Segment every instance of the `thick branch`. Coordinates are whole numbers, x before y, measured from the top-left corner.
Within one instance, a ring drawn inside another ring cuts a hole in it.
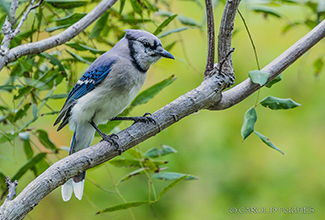
[[[307,51],[309,50],[316,44],[325,37],[325,20],[324,20],[306,35],[298,41],[274,60],[261,70],[270,73],[270,78],[269,76],[268,82],[273,79],[281,73],[292,64]],[[256,91],[262,87],[258,84],[253,84],[249,78],[244,81],[226,92],[222,93],[222,100],[209,110],[220,110],[228,108],[240,102],[249,96]]]
[[[30,43],[23,45],[18,46],[12,49],[6,54],[0,54],[0,70],[6,65],[11,62],[25,55],[33,54],[37,54],[47,50],[65,43],[73,38],[77,35],[84,30],[96,20],[110,8],[117,0],[104,0],[98,4],[95,8],[84,17],[76,23],[68,28],[66,30],[59,34],[43,40],[34,43]]]

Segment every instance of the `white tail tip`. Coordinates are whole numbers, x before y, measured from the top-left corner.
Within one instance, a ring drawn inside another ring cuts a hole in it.
[[[72,181],[74,191],[75,197],[79,199],[80,200],[81,200],[83,196],[84,186],[84,180],[85,182],[84,178],[82,181],[75,183],[77,182]],[[71,198],[71,195],[70,196]]]
[[[63,185],[62,185],[61,189],[61,193],[63,201],[65,202],[69,201],[72,195],[73,189],[73,181],[74,180],[70,179]]]

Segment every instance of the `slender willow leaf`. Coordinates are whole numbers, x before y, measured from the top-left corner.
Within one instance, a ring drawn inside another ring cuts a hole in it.
[[[171,189],[173,188],[179,183],[184,180],[189,176],[186,175],[184,175],[175,180],[170,184],[162,190],[162,192],[158,195],[157,200],[158,200],[166,193]]]
[[[144,204],[148,204],[150,202],[148,201],[139,201],[137,202],[131,202],[120,204],[115,206],[109,207],[96,213],[96,215],[107,212],[111,212],[120,210],[127,209],[133,207],[137,207]]]
[[[263,106],[272,109],[272,110],[287,109],[295,108],[296,107],[300,106],[302,105],[292,100],[291,98],[283,99],[271,96],[269,96],[265,98],[259,103]]]
[[[194,19],[192,18],[181,15],[180,14],[177,18],[181,23],[187,26],[192,26],[201,28],[202,25]]]
[[[122,14],[122,12],[124,8],[126,0],[120,0],[120,5],[119,14]]]
[[[284,155],[285,155],[285,153],[275,146],[269,138],[256,131],[255,132],[264,143],[270,147],[278,151]]]
[[[26,114],[31,105],[31,103],[28,103],[24,105],[23,108],[19,109],[15,114],[13,118],[14,123],[15,122],[20,119],[24,117]]]
[[[57,30],[65,28],[71,26],[69,25],[62,25],[60,26],[50,27],[45,29],[46,32],[53,32]]]
[[[164,32],[157,37],[161,38],[165,37],[173,33],[175,33],[183,31],[188,29],[190,27],[181,27],[179,28],[174,28],[176,29],[169,30],[165,32]]]
[[[249,76],[253,83],[256,83],[261,85],[262,86],[266,83],[268,79],[270,74],[264,71],[256,70],[252,71],[249,71]]]
[[[249,9],[255,12],[259,13],[263,13],[265,15],[270,15],[274,16],[278,18],[281,18],[282,17],[280,13],[277,12],[273,9],[269,7],[255,5],[250,7],[249,8]]]
[[[244,116],[244,121],[241,130],[241,134],[244,141],[255,129],[255,124],[257,119],[257,115],[256,111],[254,107],[253,107],[246,111],[246,112]]]
[[[65,69],[63,65],[62,65],[60,60],[54,56],[49,54],[45,52],[44,52],[39,55],[41,55],[50,60],[50,63],[54,65],[59,67],[60,70],[65,72]]]
[[[70,9],[87,5],[88,3],[88,1],[78,0],[45,0],[45,2],[49,3],[54,7],[64,9]]]
[[[153,34],[156,35],[160,34],[161,33],[163,28],[167,26],[168,26],[169,23],[174,20],[177,16],[177,14],[174,15],[168,18],[160,25],[159,25]]]
[[[12,178],[13,182],[15,180],[19,180],[28,170],[34,167],[40,161],[48,154],[45,153],[40,153],[38,154],[27,161],[27,163],[22,166]]]
[[[71,25],[77,22],[81,19],[86,15],[88,14],[86,13],[76,13],[72,14],[68,16],[61,18],[52,20],[55,21],[57,26],[67,25]]]
[[[94,54],[102,54],[106,52],[102,50],[98,50],[94,48],[78,43],[66,43],[66,45],[75,49],[79,51],[89,51]]]
[[[0,11],[4,12],[6,15],[10,15],[10,6],[9,2],[8,2],[5,0],[0,0]]]
[[[172,76],[152,86],[139,94],[134,100],[131,104],[132,107],[134,107],[138,105],[144,104],[148,102],[150,100],[156,95],[163,89],[169,85],[177,79],[175,78],[173,74]]]
[[[147,169],[145,168],[142,168],[135,170],[131,172],[124,177],[119,181],[119,183],[129,179],[134,176],[142,174],[145,174]]]
[[[187,177],[184,179],[189,180],[196,180],[199,178],[191,175],[179,173],[173,172],[162,172],[157,174],[156,174],[151,177],[153,178],[163,180],[176,180],[184,176]]]
[[[73,57],[77,60],[81,62],[86,63],[90,65],[91,63],[80,56],[74,53],[73,53],[70,51],[66,49],[67,52]]]
[[[98,20],[95,24],[90,34],[90,38],[93,39],[99,36],[101,32],[107,24],[107,22],[109,15],[109,11],[105,13],[98,19]]]
[[[173,153],[177,153],[177,149],[176,151],[175,149],[171,147],[166,145],[164,145],[160,146],[164,149],[152,148],[150,149],[142,156],[154,158],[162,156]]]
[[[46,131],[41,129],[40,129],[36,130],[36,131],[38,139],[42,145],[48,149],[53,150],[51,151],[57,152],[58,150],[58,149],[51,140],[50,140]]]
[[[134,11],[142,17],[142,7],[138,1],[136,0],[130,0],[131,4],[132,7]]]

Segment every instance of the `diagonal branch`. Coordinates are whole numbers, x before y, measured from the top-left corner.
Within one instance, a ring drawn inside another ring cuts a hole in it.
[[[140,123],[131,126],[117,134],[119,137],[118,144],[126,150],[131,148],[151,137],[183,118],[202,109],[224,109],[233,105],[241,101],[259,88],[256,84],[252,84],[250,80],[246,80],[242,83],[230,90],[224,92],[222,98],[220,93],[225,83],[229,80],[221,75],[217,77],[213,76],[205,79],[200,86],[188,92],[151,115],[157,123],[157,125]],[[42,200],[45,196],[68,180],[70,178],[83,171],[98,165],[119,155],[109,143],[105,142],[100,142],[92,147],[82,150],[67,157],[55,163],[28,185],[14,200],[10,201],[6,208],[0,207],[0,215],[9,216],[4,219],[21,219]],[[303,54],[323,38],[325,37],[325,20],[309,33],[263,69],[269,70],[273,76],[277,75],[282,72]]]
[[[293,64],[296,60],[309,50],[316,44],[325,37],[325,19],[320,23],[315,28],[302,38],[284,52],[278,57],[261,70],[270,73],[268,81],[269,82],[281,73],[288,67]],[[258,84],[253,84],[249,78],[247,79],[231,89],[223,93],[222,94],[222,100],[209,110],[220,110],[228,108],[240,102],[262,87]]]
[[[77,35],[84,30],[95,21],[109,9],[117,0],[103,0],[90,12],[80,20],[76,23],[68,28],[64,31],[59,34],[37,42],[25,44],[26,45],[21,45],[9,50],[6,54],[0,53],[0,70],[9,63],[14,61],[23,56],[31,54],[37,54],[47,50],[65,43],[73,38]]]

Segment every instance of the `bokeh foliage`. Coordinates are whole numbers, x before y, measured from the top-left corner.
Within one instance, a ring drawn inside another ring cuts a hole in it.
[[[313,201],[317,202],[305,204],[301,201],[305,196],[296,197],[288,192],[287,197],[270,195],[275,191],[290,190],[290,184],[297,178],[301,183],[300,188],[308,184],[298,177],[291,177],[292,173],[281,171],[281,167],[277,167],[272,172],[271,162],[266,164],[256,159],[253,153],[263,154],[267,161],[274,159],[283,166],[288,165],[278,158],[283,155],[273,154],[263,148],[259,139],[256,143],[251,137],[244,141],[245,146],[254,145],[244,151],[233,147],[241,144],[240,130],[242,126],[245,111],[249,109],[251,114],[259,104],[270,108],[281,101],[272,96],[297,98],[299,103],[309,104],[293,93],[295,85],[282,82],[271,87],[270,92],[260,93],[269,97],[257,102],[250,100],[229,112],[218,113],[230,115],[223,118],[210,119],[212,113],[203,113],[197,116],[201,121],[192,117],[185,122],[180,122],[177,132],[175,126],[146,144],[140,144],[148,152],[143,154],[140,147],[130,150],[121,157],[88,172],[90,184],[86,184],[86,197],[82,203],[74,202],[68,203],[69,211],[64,210],[59,191],[48,198],[31,213],[32,218],[38,219],[45,215],[43,209],[54,203],[62,208],[62,212],[51,219],[73,219],[82,217],[79,206],[88,209],[86,216],[92,216],[99,211],[107,211],[145,205],[117,216],[111,215],[117,219],[128,219],[134,217],[141,220],[144,215],[151,219],[155,214],[161,219],[195,219],[199,216],[212,219],[238,217],[250,219],[267,218],[267,216],[236,215],[228,216],[230,206],[260,206],[265,205],[290,206],[301,205],[321,207],[325,202],[316,195]],[[159,36],[163,42],[165,48],[176,55],[177,64],[173,73],[166,74],[161,77],[149,77],[148,81],[152,86],[147,86],[135,101],[123,114],[141,115],[145,112],[155,110],[199,84],[202,79],[196,75],[204,72],[205,52],[201,46],[200,51],[193,51],[197,45],[205,45],[205,37],[204,1],[184,1],[122,0],[95,22],[92,26],[64,45],[45,52],[20,58],[1,71],[1,89],[0,188],[5,190],[4,179],[7,174],[14,180],[20,180],[19,190],[54,162],[67,155],[66,148],[60,145],[68,145],[71,134],[66,130],[66,138],[62,141],[63,132],[57,134],[51,126],[68,93],[87,66],[103,53],[111,48],[124,34],[123,30],[128,28],[145,29]],[[324,1],[296,1],[292,0],[272,1],[244,1],[240,9],[246,19],[251,31],[261,64],[265,64],[275,58],[265,54],[269,48],[263,48],[273,33],[261,41],[256,29],[257,23],[267,26],[280,21],[282,25],[273,25],[272,30],[286,35],[277,34],[277,38],[285,37],[300,30],[304,33],[317,25],[324,17]],[[11,42],[11,47],[49,37],[65,29],[86,15],[100,1],[73,1],[45,0],[42,6],[31,12],[22,30]],[[258,130],[271,136],[286,154],[292,154],[296,152],[286,146],[298,146],[278,133],[283,123],[287,129],[295,129],[290,126],[295,119],[288,115],[296,113],[267,113],[262,110],[258,112],[260,126],[256,125]],[[248,70],[256,69],[253,54],[250,62],[244,63],[243,58],[253,47],[248,39],[242,40],[246,33],[239,18],[233,35],[236,48],[234,59],[237,81],[248,77]],[[321,52],[305,59],[303,63],[312,63],[309,72],[314,73],[313,79],[320,77],[324,67],[324,54]],[[189,183],[182,189],[176,187],[173,192],[178,191],[175,202],[171,202],[175,197],[166,193],[166,200],[155,203],[166,192],[184,179],[192,176],[183,173],[193,173],[201,179]],[[263,141],[279,150],[268,138],[255,130],[255,126],[247,122],[249,131],[242,129],[243,138],[254,132]],[[181,152],[177,156],[167,155],[165,160],[157,160],[165,154],[157,146],[167,144]],[[320,195],[324,195],[324,170],[310,173],[321,191]],[[271,183],[273,177],[283,182],[283,189],[279,186],[270,187],[268,183],[259,185],[260,177]],[[1,27],[8,11],[8,3],[2,0],[0,19]],[[215,1],[217,25],[224,5],[224,1]],[[107,132],[124,128],[125,124],[110,123],[105,126]],[[294,8],[304,11],[303,15],[288,16]],[[20,15],[29,2],[22,1],[18,11]],[[275,127],[267,118],[271,114],[274,120],[280,120]],[[153,68],[152,72],[162,72],[167,68],[160,64],[160,69]],[[299,169],[291,165],[295,172],[309,173],[306,169]],[[260,165],[268,171],[267,176],[257,169]],[[319,125],[314,129],[323,134],[325,128]],[[306,194],[320,192],[306,187]],[[190,208],[178,207],[186,204],[198,213],[192,214]],[[180,172],[165,171],[168,159],[170,169]],[[305,167],[314,168],[311,161],[307,161]],[[103,195],[111,185],[105,182],[113,183],[112,190]],[[168,183],[156,180],[172,178]],[[179,79],[174,82],[175,78],[169,76],[175,73]],[[279,87],[282,83],[293,90]],[[242,163],[246,163],[245,171],[241,171]],[[197,202],[189,194],[198,195]],[[245,68],[237,72],[236,65]],[[307,155],[302,149],[297,155]],[[297,71],[304,69],[305,65],[300,65]],[[320,104],[315,112],[322,111]],[[316,140],[309,141],[318,147]],[[102,177],[103,173],[108,177],[104,179],[95,175]],[[246,52],[240,52],[241,46]],[[190,72],[185,75],[178,72]],[[286,48],[279,47],[280,52]],[[279,197],[281,202],[275,203]],[[289,101],[284,101],[286,107]],[[209,193],[203,190],[213,190]],[[257,174],[252,175],[249,170]],[[319,173],[321,177],[315,177]]]

